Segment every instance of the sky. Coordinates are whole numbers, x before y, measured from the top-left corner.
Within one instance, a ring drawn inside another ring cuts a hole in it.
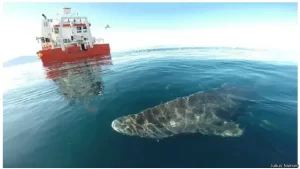
[[[34,3],[16,2],[10,3],[6,2],[3,8],[5,23],[10,26],[5,28],[5,35],[10,44],[18,44],[18,50],[12,45],[6,48],[8,54],[2,58],[4,61],[20,56],[28,55],[32,56],[41,48],[34,37],[41,35],[41,26],[42,14],[44,14],[49,18],[56,19],[57,13],[62,13],[62,8],[67,7],[71,7],[73,12],[77,12],[83,16],[87,16],[92,25],[91,30],[93,36],[104,38],[106,42],[110,43],[112,52],[146,47],[159,46],[221,46],[240,47],[263,48],[280,48],[290,50],[297,50],[294,40],[299,39],[299,32],[296,31],[298,13],[297,8],[297,3],[293,2],[281,3],[208,3],[201,2],[187,3],[107,3],[103,2],[83,3]],[[105,30],[104,28],[108,23],[112,29]]]

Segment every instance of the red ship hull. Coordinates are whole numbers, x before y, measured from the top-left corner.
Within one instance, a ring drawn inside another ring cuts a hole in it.
[[[46,78],[49,79],[56,79],[64,77],[68,71],[80,72],[80,70],[85,68],[88,67],[94,68],[96,67],[108,65],[112,65],[112,63],[111,56],[106,57],[100,56],[96,56],[98,57],[93,57],[86,59],[82,60],[78,60],[71,62],[66,62],[59,64],[57,63],[44,65],[44,68],[46,72]]]
[[[61,48],[50,49],[46,50],[42,50],[37,53],[44,65],[47,64],[55,62],[70,62],[78,60],[97,56],[99,57],[104,56],[102,57],[109,56],[110,54],[110,48],[109,44],[95,44],[94,43],[93,48],[87,47],[87,50],[82,51],[80,46],[75,46],[67,47],[63,52]]]

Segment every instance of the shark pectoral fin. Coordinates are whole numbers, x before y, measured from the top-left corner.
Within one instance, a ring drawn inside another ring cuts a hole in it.
[[[232,122],[225,122],[223,129],[224,129],[223,136],[234,136],[232,137],[241,136],[243,133],[243,129],[240,128],[239,124]]]

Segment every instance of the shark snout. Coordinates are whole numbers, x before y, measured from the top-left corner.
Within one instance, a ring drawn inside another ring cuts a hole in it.
[[[120,117],[112,121],[111,126],[113,129],[114,130],[119,133],[127,135],[132,135],[137,134],[133,131],[135,131],[135,126],[133,122],[131,120],[129,116],[122,116],[124,117]]]
[[[120,133],[121,133],[120,128],[121,130],[121,123],[117,120],[113,120],[111,124],[111,125],[113,129],[114,130]]]

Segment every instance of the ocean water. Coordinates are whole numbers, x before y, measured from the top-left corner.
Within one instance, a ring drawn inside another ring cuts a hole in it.
[[[155,167],[269,167],[276,164],[297,164],[297,64],[288,60],[289,56],[275,52],[243,49],[209,48],[168,48],[115,53],[103,60],[95,59],[86,60],[70,63],[43,66],[40,61],[12,66],[3,69],[5,75],[4,82],[3,111],[4,167]],[[157,141],[155,140],[123,135],[114,131],[111,126],[111,122],[118,117],[139,112],[143,110],[179,97],[187,96],[193,93],[220,87],[224,82],[239,87],[249,89],[247,96],[258,103],[248,108],[247,113],[239,118],[238,122],[244,130],[244,134],[240,137],[231,138],[196,134],[183,134]]]

